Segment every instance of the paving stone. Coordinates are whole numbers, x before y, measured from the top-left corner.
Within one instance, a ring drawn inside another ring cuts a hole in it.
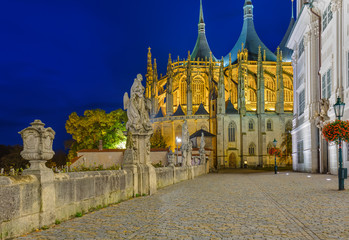
[[[303,173],[276,174],[266,172],[262,173],[241,174],[237,173],[211,174],[199,177],[193,180],[183,182],[161,189],[155,195],[137,198],[62,223],[47,230],[29,234],[17,239],[204,239],[301,239],[349,239],[349,191],[337,191],[337,178],[333,176],[312,174],[310,179]],[[327,177],[334,181],[326,181]]]

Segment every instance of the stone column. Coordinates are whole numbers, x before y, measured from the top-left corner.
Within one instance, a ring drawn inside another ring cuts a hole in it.
[[[44,128],[44,124],[39,120],[35,120],[31,125],[31,126],[19,132],[21,134],[23,141],[23,150],[21,153],[22,157],[30,162],[30,168],[23,171],[23,175],[33,175],[38,178],[41,186],[40,191],[41,200],[40,206],[41,206],[39,218],[40,227],[49,225],[55,223],[55,196],[54,175],[53,171],[45,166],[46,161],[51,159],[53,157],[54,153],[52,149],[52,145],[55,134],[52,128]]]

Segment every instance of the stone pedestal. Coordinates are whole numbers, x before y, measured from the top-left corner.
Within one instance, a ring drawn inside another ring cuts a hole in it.
[[[151,134],[132,133],[132,146],[125,151],[123,168],[126,170],[131,170],[133,174],[134,186],[134,195],[141,194],[139,195],[148,194],[150,195],[155,193],[157,189],[156,182],[156,174],[155,169],[152,165],[150,161],[150,138]]]
[[[33,175],[39,180],[41,188],[40,187],[41,193],[41,197],[40,202],[41,200],[40,219],[40,227],[52,225],[55,221],[55,194],[54,175],[53,171],[45,166],[45,161],[36,160],[30,161],[31,167],[28,169],[23,171],[23,175]]]
[[[46,161],[52,158],[54,154],[52,147],[55,132],[50,128],[44,128],[44,124],[39,120],[35,120],[31,125],[31,126],[19,132],[23,138],[24,148],[20,155],[25,159],[29,160],[30,168],[23,171],[23,175],[33,175],[38,178],[41,186],[40,191],[40,207],[40,227],[51,225],[55,222],[55,196],[54,175],[53,171],[45,166]]]

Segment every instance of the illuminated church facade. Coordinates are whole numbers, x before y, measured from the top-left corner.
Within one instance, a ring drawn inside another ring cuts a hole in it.
[[[217,59],[211,51],[205,33],[205,25],[202,5],[200,1],[200,12],[197,41],[193,51],[183,60],[178,58],[174,60],[169,56],[166,75],[158,78],[156,59],[153,63],[150,47],[149,47],[146,80],[146,97],[151,99],[152,105],[151,119],[155,130],[163,135],[172,150],[176,148],[176,138],[182,136],[182,124],[187,121],[190,135],[194,136],[199,131],[205,130],[205,137],[212,139],[207,147],[212,148],[212,155],[210,161],[210,166],[216,168],[239,168],[246,164],[250,166],[265,166],[274,163],[274,159],[268,156],[268,150],[273,146],[272,143],[275,138],[278,143],[282,142],[282,134],[292,129],[293,91],[293,69],[290,61],[291,51],[285,47],[286,41],[294,23],[293,17],[284,39],[275,53],[269,50],[260,39],[255,31],[253,19],[253,5],[251,0],[245,0],[243,9],[244,13],[244,21],[241,34],[232,50],[223,59]]]

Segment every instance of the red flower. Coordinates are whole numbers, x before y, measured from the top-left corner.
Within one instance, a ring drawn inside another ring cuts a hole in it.
[[[349,121],[334,120],[336,121],[332,122],[331,122],[327,124],[323,127],[322,133],[327,142],[335,142],[338,144],[340,138],[344,141],[349,142]]]

